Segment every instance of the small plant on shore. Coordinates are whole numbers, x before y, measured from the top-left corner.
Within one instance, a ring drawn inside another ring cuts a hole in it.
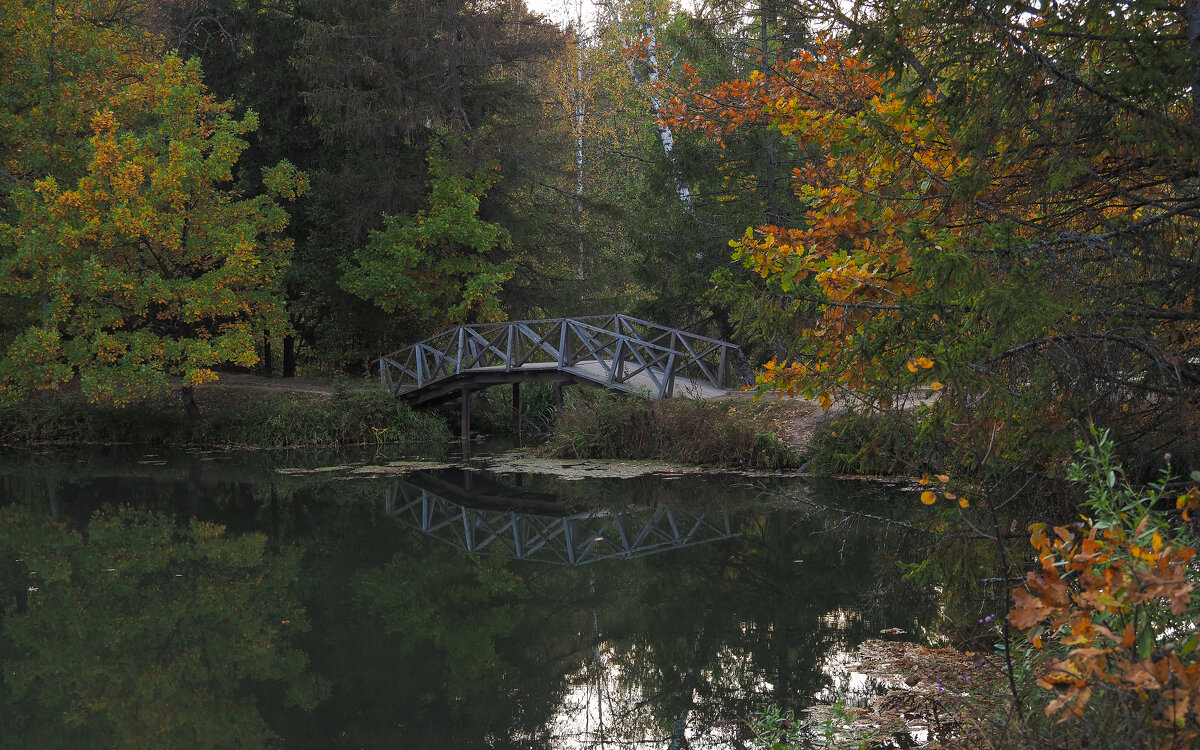
[[[1105,432],[1094,432],[1095,445],[1079,445],[1081,459],[1070,467],[1069,478],[1083,485],[1088,498],[1081,504],[1088,515],[1079,523],[1051,528],[1034,523],[1030,540],[1038,555],[1038,570],[1028,573],[1025,590],[1015,591],[1008,621],[1026,633],[1029,659],[1045,702],[1044,713],[1061,724],[1075,718],[1122,726],[1115,746],[1191,747],[1200,740],[1200,608],[1191,595],[1197,583],[1195,520],[1200,498],[1197,487],[1169,497],[1166,477],[1142,491],[1125,483],[1122,469],[1113,459],[1113,444]],[[1093,735],[1095,728],[1079,729]]]
[[[792,712],[773,707],[764,709],[749,721],[749,727],[754,736],[754,750],[808,750],[812,748],[839,748],[846,750],[866,748],[869,744],[865,736],[861,742],[839,736],[839,723],[852,720],[840,699],[831,706],[832,714],[812,724],[799,720]]]

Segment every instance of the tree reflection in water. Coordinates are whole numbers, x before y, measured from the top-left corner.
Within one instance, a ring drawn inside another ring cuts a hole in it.
[[[715,477],[566,482],[445,473],[406,480],[458,505],[458,522],[486,519],[491,532],[508,532],[501,519],[543,526],[522,544],[577,515],[576,565],[546,565],[475,538],[476,557],[398,519],[394,480],[343,479],[322,474],[279,477],[269,465],[163,460],[166,465],[33,465],[25,474],[0,472],[0,655],[5,669],[0,694],[0,747],[281,747],[296,748],[455,747],[523,750],[598,747],[738,747],[744,739],[743,719],[768,705],[801,707],[830,682],[822,665],[884,626],[915,630],[931,611],[899,581],[891,557],[904,558],[914,545],[904,528],[851,519],[837,509],[781,509],[773,490]],[[912,505],[880,495],[846,502],[868,504],[875,515],[908,513]],[[631,543],[604,548],[594,537],[624,534]],[[113,496],[139,508],[94,511]],[[656,554],[636,556],[639,535]]]
[[[0,645],[5,671],[0,697],[0,747],[51,748],[261,747],[278,739],[258,713],[261,687],[275,685],[271,699],[310,708],[324,696],[325,683],[307,670],[307,657],[292,645],[293,634],[308,627],[294,587],[300,561],[294,549],[270,550],[263,535],[228,536],[219,525],[197,521],[180,524],[161,514],[121,507],[96,513],[82,533],[54,520],[49,513],[23,504],[0,507],[0,557],[5,563]]]
[[[801,708],[831,682],[822,667],[884,626],[915,630],[928,612],[914,605],[922,600],[900,582],[888,557],[901,555],[912,542],[907,529],[856,519],[834,509],[737,511],[736,531],[700,545],[680,534],[677,552],[665,552],[662,534],[643,556],[634,548],[579,561],[588,567],[545,573],[533,561],[529,541],[557,542],[562,549],[543,555],[543,562],[567,563],[571,535],[562,530],[550,541],[545,531],[577,518],[595,523],[595,518],[546,505],[502,511],[486,499],[471,507],[464,496],[461,504],[438,506],[425,494],[390,489],[384,507],[442,542],[496,556],[509,553],[511,569],[524,577],[533,603],[553,603],[525,627],[527,641],[558,636],[554,646],[566,686],[549,722],[550,734],[539,747],[683,747],[737,747],[747,738],[743,719],[767,705]],[[611,531],[619,517],[632,529],[649,529],[663,517],[663,506],[617,507],[610,500],[604,518]],[[724,522],[704,522],[702,515],[678,508],[671,510],[677,528],[723,527]],[[496,545],[496,538],[532,529],[528,539]],[[537,658],[521,654],[521,644],[511,644],[510,658]],[[884,597],[883,587],[903,595],[900,599]],[[727,518],[727,510],[716,509],[716,519]],[[443,483],[436,491],[454,496]]]

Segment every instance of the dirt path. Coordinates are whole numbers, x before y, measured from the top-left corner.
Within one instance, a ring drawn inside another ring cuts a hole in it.
[[[828,412],[824,411],[818,402],[803,398],[782,398],[769,394],[754,400],[754,392],[735,392],[723,398],[735,404],[735,411],[755,424],[771,431],[792,449],[801,450],[808,446],[816,432],[825,424],[842,412],[836,406]]]

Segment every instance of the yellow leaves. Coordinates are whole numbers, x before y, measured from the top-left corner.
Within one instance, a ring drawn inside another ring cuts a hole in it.
[[[929,386],[930,390],[935,392],[940,390],[945,386],[941,382],[937,381],[933,381]]]
[[[933,367],[934,361],[926,357],[922,356],[921,357],[911,358],[907,361],[906,366],[907,370],[911,373],[916,373],[920,369],[929,369]]]
[[[59,177],[41,179],[14,210],[20,217],[3,241],[19,249],[21,268],[29,270],[27,288],[48,298],[50,319],[9,348],[8,364],[23,377],[24,388],[53,386],[78,375],[84,392],[93,400],[121,402],[165,384],[167,375],[182,376],[189,386],[215,380],[215,364],[248,362],[266,320],[274,331],[282,319],[277,281],[287,264],[290,243],[272,235],[286,225],[286,214],[266,195],[245,201],[219,182],[247,145],[239,137],[254,119],[234,120],[228,107],[205,92],[198,67],[173,57],[160,58],[126,44],[120,67],[102,53],[92,59],[111,66],[81,73],[61,89],[76,100],[59,102],[59,162],[47,162]],[[282,192],[301,193],[307,184],[296,172],[284,176]]]
[[[52,175],[35,182],[35,192],[44,197],[47,201],[51,200],[59,191],[57,180]]]
[[[963,509],[969,508],[970,504],[967,498],[961,497],[955,493],[947,490],[942,490],[940,494],[944,499],[952,501],[957,501],[958,506]],[[948,483],[950,479],[949,475],[943,474],[939,474],[932,477],[928,475],[923,476],[918,482],[921,485],[929,486],[935,480],[944,485]],[[930,490],[922,491],[921,502],[927,505],[932,505],[938,500],[939,493]]]
[[[107,135],[111,135],[115,133],[117,129],[116,118],[114,112],[110,109],[103,109],[95,114],[92,119],[91,124],[92,130],[95,136]]]

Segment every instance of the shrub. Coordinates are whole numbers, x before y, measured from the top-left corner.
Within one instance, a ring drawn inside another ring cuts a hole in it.
[[[371,443],[385,443],[413,446],[428,443],[444,443],[450,439],[449,429],[441,419],[429,413],[417,412],[378,388],[340,389],[328,398],[317,394],[279,393],[260,398],[221,404],[223,411],[207,405],[200,423],[191,429],[175,398],[164,398],[122,408],[90,404],[81,396],[40,396],[0,407],[0,443],[131,443],[165,445],[208,444],[266,447],[319,447]]]
[[[656,401],[622,397],[608,391],[576,399],[561,415],[557,431],[549,443],[550,452],[559,457],[590,458],[658,459],[695,464],[773,469],[793,468],[797,463],[797,455],[774,435],[757,431],[751,422],[737,416],[728,402],[679,399]]]
[[[1200,491],[1194,488],[1179,495],[1168,509],[1167,477],[1140,491],[1129,486],[1113,457],[1113,445],[1106,432],[1094,432],[1095,445],[1079,444],[1081,459],[1072,465],[1067,476],[1085,489],[1087,498],[1081,505],[1087,514],[1081,523],[1049,529],[1043,524],[1033,524],[1031,542],[1038,554],[1037,569],[1027,575],[1026,590],[1017,590],[1007,621],[1026,633],[1027,655],[1046,703],[1044,713],[1061,721],[1082,716],[1087,723],[1117,723],[1127,735],[1115,739],[1131,746],[1190,747],[1200,739],[1200,637],[1197,627],[1200,610],[1191,595],[1198,578],[1193,514],[1200,503]],[[1091,726],[1078,729],[1094,735]]]
[[[82,395],[66,396],[36,396],[0,407],[0,443],[96,443],[135,442],[155,444],[183,441],[187,432],[186,420],[181,408],[164,409],[145,404],[138,404],[122,408],[90,404]]]
[[[826,429],[818,432],[808,449],[809,471],[816,474],[835,475],[890,475],[915,473],[917,466],[926,460],[917,449],[918,417],[912,412],[870,412],[850,413],[832,420]]]

